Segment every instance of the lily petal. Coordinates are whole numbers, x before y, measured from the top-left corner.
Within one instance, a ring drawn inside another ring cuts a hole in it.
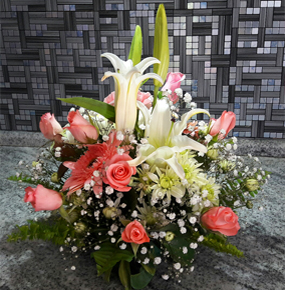
[[[148,140],[150,144],[157,148],[166,145],[167,140],[168,136],[171,126],[171,113],[169,107],[169,105],[166,99],[162,99],[157,103],[152,114],[151,120],[151,124],[149,128],[149,133]]]
[[[181,152],[187,149],[192,149],[205,153],[207,152],[207,147],[198,142],[186,136],[181,135],[177,135],[177,136],[172,137],[171,142],[172,145],[178,147],[182,148],[184,149],[179,152]]]
[[[202,113],[207,114],[210,118],[210,115],[208,111],[203,109],[193,109],[188,112],[182,115],[181,119],[182,120],[175,123],[172,132],[172,136],[179,135],[181,135],[183,131],[187,126],[187,121],[192,117],[197,114]]]

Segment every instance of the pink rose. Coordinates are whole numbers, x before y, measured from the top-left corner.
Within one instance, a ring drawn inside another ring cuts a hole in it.
[[[74,111],[69,112],[68,119],[67,117],[69,124],[70,122],[70,126],[65,128],[67,129],[71,132],[75,139],[81,143],[94,143],[96,139],[97,141],[98,135],[97,129],[86,120],[82,117],[78,110],[76,112]]]
[[[46,188],[39,184],[36,188],[28,187],[25,190],[26,193],[24,199],[25,202],[30,202],[36,211],[47,210],[54,210],[59,208],[62,204],[62,197],[58,192]]]
[[[63,129],[59,123],[56,120],[53,113],[52,115],[49,113],[45,113],[41,118],[41,120],[39,124],[40,129],[45,138],[49,139],[50,140],[54,140],[56,135],[61,133],[63,130]]]
[[[151,94],[148,92],[145,93],[145,92],[138,91],[137,98],[137,100],[141,102],[142,102],[149,110],[152,105],[153,98]]]
[[[114,106],[115,104],[115,93],[113,90],[113,92],[109,94],[105,99],[104,97],[104,102],[110,105]]]
[[[122,240],[128,243],[142,244],[148,242],[150,242],[150,240],[143,226],[137,221],[133,221],[128,224],[122,234]]]
[[[152,96],[148,91],[147,93],[139,91],[138,90],[137,99],[137,100],[141,102],[148,108],[150,108],[152,104],[153,98],[152,100]],[[113,106],[115,105],[115,92],[113,92],[107,96],[104,100],[104,102],[109,104]]]
[[[221,206],[219,207],[214,207],[212,208],[202,215],[201,220],[201,222],[204,227],[213,231],[217,231],[227,236],[235,236],[240,228],[240,226],[238,222],[238,216],[233,212],[231,208]]]
[[[231,112],[224,111],[221,116],[221,117],[216,120],[214,119],[212,119],[214,122],[211,128],[210,133],[211,136],[215,136],[215,135],[219,134],[222,129],[225,131],[225,134],[220,134],[219,137],[220,139],[224,139],[231,130],[235,127],[236,121],[236,117],[235,113]]]
[[[123,154],[121,155],[117,154],[113,156],[108,164],[112,164],[108,167],[106,174],[106,177],[103,181],[108,184],[116,190],[126,192],[130,190],[132,188],[127,186],[129,183],[132,175],[136,174],[136,167],[132,166],[130,166],[127,162],[128,160],[132,160],[132,158],[127,154]]]
[[[171,90],[172,94],[168,96],[171,101],[175,104],[179,99],[179,96],[175,93],[175,89],[180,88],[181,82],[182,81],[185,79],[185,75],[179,72],[174,73],[170,72],[167,75],[166,81],[164,85],[161,89],[161,91]]]

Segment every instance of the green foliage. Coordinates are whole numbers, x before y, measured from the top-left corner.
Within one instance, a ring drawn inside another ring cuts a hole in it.
[[[203,245],[213,249],[216,251],[221,252],[227,253],[237,257],[244,257],[244,256],[243,252],[237,249],[236,246],[232,245],[233,244],[228,243],[227,239],[217,234],[212,233],[204,237],[204,239],[202,243]]]
[[[18,181],[30,184],[35,185],[41,184],[42,185],[46,188],[58,191],[60,188],[55,184],[46,180],[42,179],[38,179],[36,180],[29,176],[26,176],[21,173],[19,176],[11,176],[7,179],[13,181]]]
[[[79,106],[98,113],[102,115],[109,120],[113,122],[115,122],[115,108],[112,106],[106,103],[96,100],[90,98],[78,97],[73,97],[75,98],[70,98],[66,99],[62,98],[58,98],[58,99],[67,103]]]
[[[168,250],[171,257],[175,262],[179,262],[184,266],[189,265],[190,261],[194,258],[195,252],[193,249],[189,249],[189,243],[193,241],[192,235],[189,231],[188,234],[181,234],[178,226],[173,224],[171,224],[160,230],[166,231],[165,232],[169,231],[173,233],[175,235],[174,239],[168,242],[166,241],[163,242],[164,247]],[[185,255],[182,251],[183,247],[188,247],[188,251]]]
[[[39,239],[52,242],[57,245],[65,245],[65,239],[69,236],[74,237],[74,229],[68,225],[68,224],[63,218],[58,220],[50,221],[38,221],[28,220],[28,225],[17,226],[18,230],[10,235],[8,237],[8,242],[15,242],[19,240],[24,240],[28,239],[31,240],[35,239]]]
[[[132,289],[130,288],[131,286],[130,280],[131,274],[130,267],[130,263],[124,260],[123,259],[120,263],[118,272],[120,280],[122,284],[125,288],[127,290]]]
[[[146,287],[153,277],[153,275],[146,271],[144,267],[141,267],[139,274],[131,275],[130,282],[131,280],[131,286],[135,289],[142,289],[145,287]]]
[[[134,255],[131,251],[127,249],[123,250],[119,249],[116,245],[109,242],[105,242],[100,245],[100,249],[97,251],[92,253],[91,255],[95,260],[97,264],[98,275],[100,275],[107,271],[111,269],[120,261],[124,260],[129,262],[133,259]]]
[[[133,37],[129,54],[128,59],[131,59],[133,62],[134,67],[136,65],[141,61],[142,47],[142,33],[141,28],[138,24],[136,27],[135,33]]]

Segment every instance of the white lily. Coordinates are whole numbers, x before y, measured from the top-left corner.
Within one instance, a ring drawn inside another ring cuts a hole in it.
[[[144,116],[145,124],[145,137],[148,141],[148,144],[141,145],[138,152],[138,157],[128,162],[130,166],[137,166],[145,161],[151,165],[155,164],[159,167],[164,167],[168,164],[182,180],[186,177],[184,171],[177,159],[176,154],[185,150],[188,149],[194,150],[206,153],[207,149],[205,146],[190,138],[182,135],[183,130],[187,127],[187,121],[193,116],[199,113],[204,113],[210,116],[209,112],[203,109],[194,109],[182,115],[181,120],[174,123],[171,120],[171,113],[168,101],[165,97],[162,99],[157,101],[157,104],[154,109],[152,115],[149,111],[141,102],[138,102],[138,106]]]
[[[160,63],[160,61],[153,57],[149,57],[134,66],[132,60],[123,61],[115,55],[111,53],[105,53],[101,56],[108,58],[112,64],[116,72],[105,72],[102,81],[111,76],[114,77],[115,83],[115,113],[116,129],[119,131],[130,130],[134,129],[137,117],[137,95],[139,88],[141,84],[144,80],[152,78],[157,80],[163,84],[162,78],[158,75],[154,73],[148,73],[143,75],[144,71],[150,66],[157,63]]]

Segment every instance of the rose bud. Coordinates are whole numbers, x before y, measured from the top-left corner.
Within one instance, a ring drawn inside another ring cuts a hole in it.
[[[73,111],[69,112],[68,118],[67,118],[70,125],[69,127],[64,127],[71,132],[75,139],[81,143],[88,144],[93,143],[97,140],[98,136],[98,134],[97,129],[86,120],[84,119],[78,110],[75,112]]]
[[[201,220],[202,225],[206,228],[213,231],[217,231],[227,236],[235,236],[240,228],[238,221],[238,216],[233,212],[231,208],[227,207],[219,206],[221,207],[214,207],[212,208],[202,215]]]
[[[36,188],[28,187],[25,190],[26,193],[24,199],[25,202],[30,202],[36,211],[47,210],[55,210],[62,206],[62,197],[58,192],[46,188],[39,184]]]
[[[180,88],[181,82],[182,81],[185,79],[185,75],[179,72],[174,73],[170,72],[167,75],[166,81],[164,85],[161,89],[161,91],[165,91],[170,90],[172,93],[169,97],[171,101],[175,104],[178,100],[179,98],[175,92],[176,89]]]
[[[216,120],[215,119],[211,119],[214,121],[209,134],[212,136],[214,136],[218,134],[220,139],[224,139],[228,134],[235,126],[236,122],[236,117],[235,113],[231,112],[224,111],[221,116],[221,117]],[[222,132],[219,131],[224,130],[224,134],[220,134]]]
[[[63,130],[63,129],[59,123],[56,120],[54,116],[54,114],[46,113],[41,118],[41,120],[39,124],[40,129],[45,138],[49,139],[50,140],[55,140],[56,135],[61,133]]]
[[[150,242],[150,240],[143,226],[137,221],[133,221],[128,224],[122,234],[122,240],[128,243],[142,244],[148,242]]]

